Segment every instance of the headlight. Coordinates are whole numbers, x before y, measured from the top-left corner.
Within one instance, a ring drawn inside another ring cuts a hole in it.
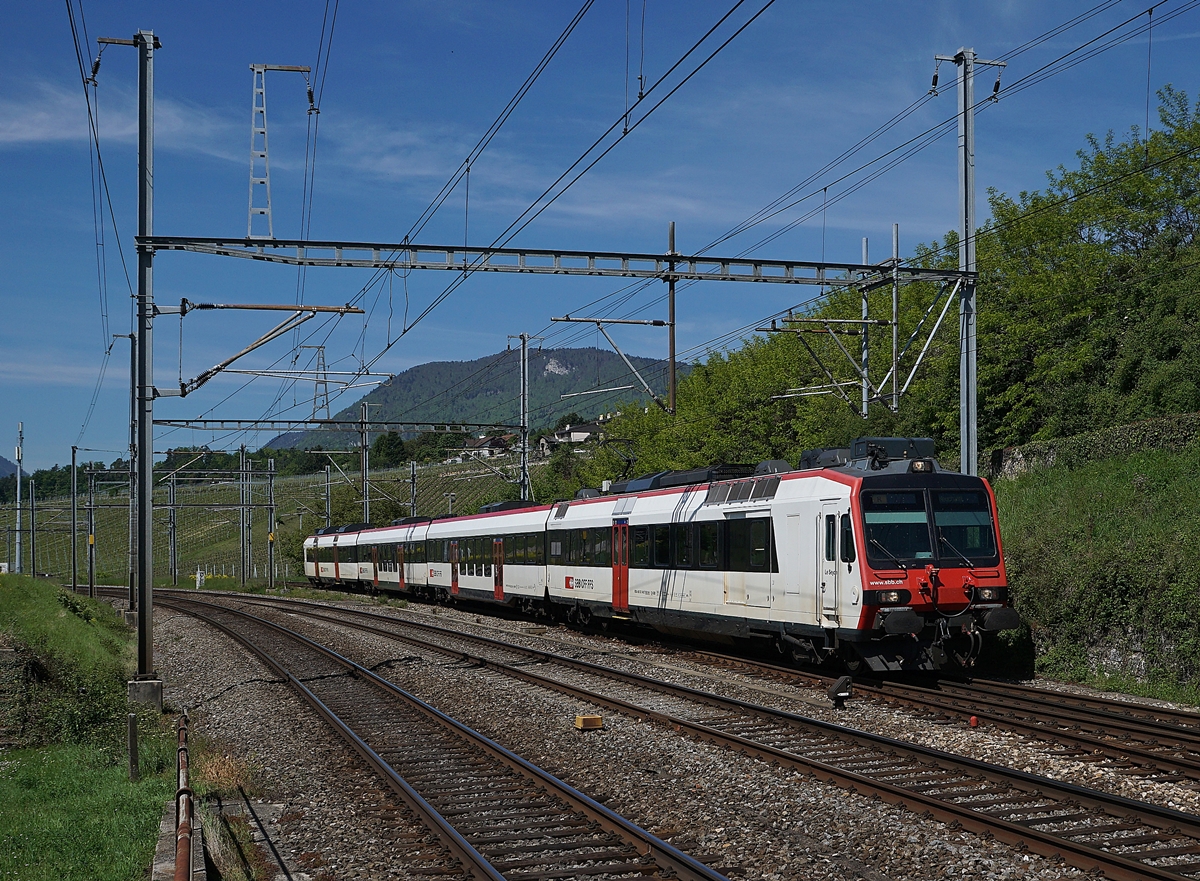
[[[876,606],[891,605],[903,605],[908,604],[911,598],[910,591],[903,589],[891,589],[887,590],[874,590],[864,591],[863,599],[864,605]]]
[[[995,586],[985,587],[976,585],[969,590],[969,596],[972,602],[1004,602],[1007,596],[1007,590],[1005,586]]]

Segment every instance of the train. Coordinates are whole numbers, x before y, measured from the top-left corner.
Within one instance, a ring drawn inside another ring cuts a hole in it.
[[[844,448],[805,451],[797,469],[782,461],[653,473],[552,503],[498,502],[469,515],[403,518],[381,528],[362,523],[323,529],[304,540],[304,573],[313,585],[337,590],[376,591],[436,602],[474,601],[586,626],[617,622],[692,639],[768,645],[802,663],[838,665],[852,672],[969,671],[990,634],[1022,626],[1009,590],[993,492],[987,480],[944,469],[935,458],[933,439],[860,437]]]

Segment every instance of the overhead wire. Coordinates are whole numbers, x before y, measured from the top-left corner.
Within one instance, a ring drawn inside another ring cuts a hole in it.
[[[656,103],[633,123],[628,130],[617,137],[585,165],[585,161],[622,123],[624,116],[618,117],[608,129],[507,227],[493,240],[488,249],[504,246],[538,217],[651,115],[688,82],[739,35],[774,4],[776,0],[768,0],[763,6],[677,83]],[[471,267],[453,281],[402,330],[400,338],[419,323],[458,288],[482,264],[478,257]],[[675,72],[746,0],[737,0],[733,7],[715,24],[661,77],[646,92],[646,98]],[[386,347],[374,360],[386,353]]]
[[[80,42],[79,30],[84,29],[84,44],[89,43],[81,0],[79,9],[80,21],[78,26],[71,0],[65,0],[79,74],[81,78],[88,118],[90,168],[94,152],[95,161],[92,192],[94,225],[98,231],[97,236],[98,285],[101,306],[102,332],[106,338],[102,360],[88,408],[83,419],[77,441],[83,438],[93,416],[103,382],[113,345],[109,329],[106,275],[106,252],[103,234],[103,207],[96,209],[101,191],[108,209],[119,255],[132,302],[134,295],[105,172],[98,129],[98,107],[93,108],[93,97],[88,90],[89,81],[95,88],[100,59],[99,53],[89,76],[86,60]]]
[[[1070,22],[1065,23],[1057,28],[1047,33],[1050,36],[1056,35],[1069,27],[1075,26],[1077,24],[1081,21],[1095,14],[1097,10],[1102,10],[1107,8],[1115,4],[1116,0],[1112,2],[1100,4],[1096,7],[1086,13],[1082,14],[1075,19]],[[1120,39],[1112,41],[1112,43],[1103,47],[1101,47],[1095,52],[1089,54],[1085,57],[1078,60],[1068,66],[1062,69],[1069,69],[1070,66],[1074,66],[1074,64],[1081,63],[1081,61],[1086,60],[1089,58],[1094,56],[1094,54],[1098,54],[1098,51],[1102,51],[1107,48],[1111,48],[1112,45],[1116,45],[1120,42],[1124,42],[1128,39],[1132,39],[1136,34],[1131,35],[1127,35]],[[1013,52],[1008,53],[1007,57],[1011,57],[1016,54],[1020,51],[1026,51],[1030,46],[1035,45],[1039,41],[1035,40],[1034,41],[1030,41],[1017,49],[1012,51]],[[945,133],[938,133],[936,130],[936,126],[935,129],[928,130],[924,133],[927,137],[931,135],[936,136],[932,139],[937,139],[935,137]],[[1175,12],[1175,14],[1180,14],[1186,11],[1196,4],[1192,3],[1194,4],[1189,4],[1182,9]],[[1005,90],[1005,98],[1008,95],[1013,93],[1018,90],[1011,86]],[[1067,56],[1061,56],[1060,59],[1066,57],[1075,53],[1079,51],[1078,47],[1070,53],[1067,53]],[[637,286],[639,290],[644,289],[650,285],[646,284],[643,284]],[[372,365],[377,360],[379,356],[375,356],[377,357],[371,361]],[[416,322],[420,320],[420,317],[424,317],[422,315],[411,324],[416,324]],[[1061,70],[1048,74],[1050,75],[1054,75],[1054,73],[1061,72]],[[919,99],[918,102],[913,103],[921,103],[923,99]],[[762,242],[757,245],[759,246],[766,242]],[[771,238],[766,241],[773,240],[774,236]],[[912,140],[906,143],[912,144]],[[889,153],[895,152],[895,150],[889,151]],[[1036,83],[1032,82],[1028,84],[1031,85]],[[612,296],[611,294],[609,295],[605,295],[605,297]],[[409,326],[407,321],[404,323]],[[1111,29],[1108,33],[1112,33]],[[522,224],[521,228],[523,229],[524,227]],[[384,354],[381,351],[380,355]],[[1155,4],[1156,6],[1162,4]],[[1094,40],[1089,42],[1096,42]],[[1049,77],[1042,77],[1043,79]],[[1026,77],[1025,80],[1030,78]],[[1046,70],[1044,68],[1040,70]],[[544,205],[542,209],[544,211]],[[1028,87],[1027,85],[1023,87]],[[387,347],[390,348],[390,345]],[[980,102],[981,104],[984,102]],[[644,9],[643,12],[644,15]],[[558,194],[561,195],[561,193]],[[1039,81],[1041,80],[1036,80]],[[1017,81],[1020,82],[1022,81]],[[903,146],[905,145],[900,145]],[[903,157],[906,158],[908,157]],[[605,298],[600,298],[603,299]]]
[[[852,192],[869,183],[881,174],[903,161],[916,152],[946,134],[956,121],[956,116],[945,120],[940,124],[931,128],[897,148],[883,155],[885,157],[899,149],[906,147],[915,143],[915,147],[902,153],[898,158],[874,174],[838,196],[837,200],[844,198]],[[1114,5],[1119,0],[1110,0],[1110,2],[1101,3],[1093,7],[1089,10],[1058,26],[1019,46],[1005,54],[1002,58],[1009,59],[1015,57],[1028,50],[1088,20]],[[838,161],[849,155],[853,155],[863,145],[869,142],[900,120],[909,115],[916,109],[929,99],[930,95],[927,94],[906,108],[886,123],[882,125],[873,133],[865,138],[857,145],[844,152],[841,157],[839,157],[829,164],[831,167],[836,165]],[[783,233],[816,212],[814,211],[780,231],[758,242],[746,249],[744,253],[749,252],[773,240]],[[1134,20],[1144,13],[1140,13],[1139,16],[1135,16],[1115,28],[1108,31],[1105,33],[1111,33],[1116,30]],[[1058,61],[1069,57],[1080,50],[1077,48],[1055,60]],[[752,215],[749,220],[753,221],[762,217],[764,211],[760,210],[756,215]],[[780,199],[776,200],[764,209],[768,211],[772,208],[778,206]],[[869,163],[850,173],[852,175],[874,163]],[[748,227],[745,222],[736,229],[741,232]],[[798,191],[799,186],[791,191],[784,198]],[[1097,41],[1098,37],[1083,45],[1086,46]],[[727,235],[716,241],[718,242],[725,240],[730,236]],[[1011,88],[1006,92],[1010,93],[1014,90]],[[1040,71],[1045,70],[1046,66],[1038,70]],[[827,206],[827,199],[826,204],[822,209],[822,212]],[[1127,39],[1132,38],[1130,35],[1124,38]],[[1022,82],[1020,79],[1014,86]],[[649,285],[642,285],[641,288],[647,287]],[[840,180],[844,179],[849,176],[844,176]],[[1186,6],[1185,8],[1180,11],[1186,11]],[[1111,45],[1104,47],[1111,48]]]

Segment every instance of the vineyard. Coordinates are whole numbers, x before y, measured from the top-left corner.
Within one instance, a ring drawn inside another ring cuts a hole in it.
[[[362,495],[357,474],[333,469],[327,484],[325,473],[283,477],[254,469],[244,481],[238,471],[192,475],[182,472],[172,480],[156,473],[153,544],[156,584],[193,581],[196,572],[247,580],[267,580],[271,533],[275,540],[275,579],[298,579],[302,538],[325,525],[327,510],[334,525],[362,521]],[[408,515],[415,495],[415,514],[428,516],[475,512],[482,504],[516,497],[517,460],[512,455],[487,462],[410,466],[369,472],[370,520],[378,526]],[[94,517],[95,578],[97,583],[127,584],[130,570],[129,487],[118,471],[96,475],[90,516]],[[22,513],[23,570],[70,582],[72,502],[69,495],[48,500],[38,499],[33,515],[35,527],[31,532],[28,500]],[[88,476],[78,474],[76,552],[79,583],[88,583]],[[16,508],[12,504],[0,506],[0,562],[15,563]],[[241,572],[243,527],[248,548],[246,573]],[[546,463],[530,463],[531,474],[535,479]]]

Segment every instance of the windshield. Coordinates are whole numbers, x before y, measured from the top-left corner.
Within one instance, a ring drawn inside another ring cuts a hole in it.
[[[989,499],[983,490],[958,490],[950,491],[932,490],[931,495],[934,521],[940,547],[939,556],[944,558],[962,555],[974,562],[982,559],[995,560],[997,553]]]
[[[861,495],[866,548],[869,560],[873,566],[887,568],[918,561],[922,563],[932,560],[934,555],[931,548],[924,490],[905,491],[867,491]]]

